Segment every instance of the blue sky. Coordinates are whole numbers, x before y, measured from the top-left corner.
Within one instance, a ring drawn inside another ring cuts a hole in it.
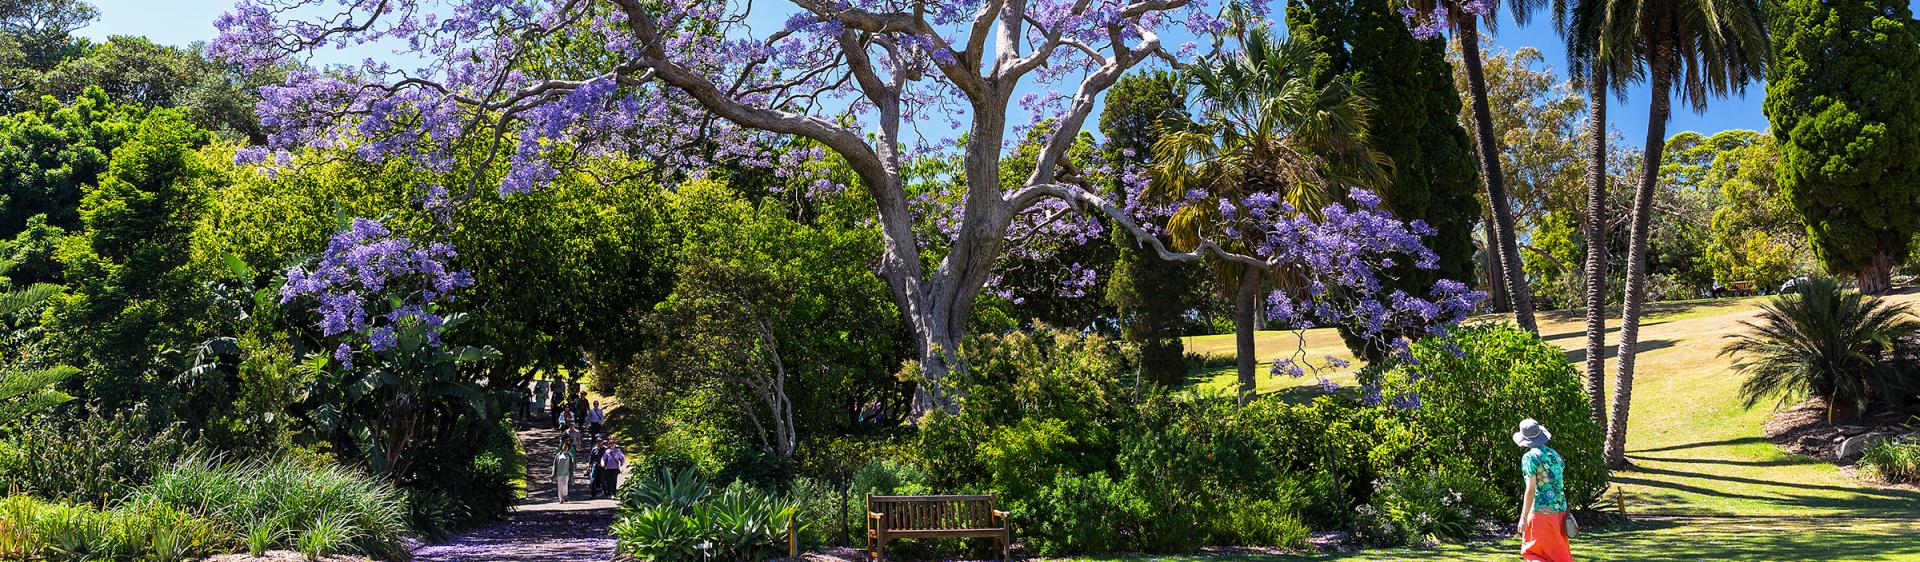
[[[215,35],[212,20],[232,5],[228,0],[92,0],[102,13],[101,20],[80,31],[81,35],[98,39],[113,35],[140,35],[163,44],[183,44],[210,39]],[[1749,87],[1745,95],[1715,101],[1703,115],[1678,107],[1668,129],[1670,133],[1690,130],[1708,133],[1731,129],[1767,129],[1767,123],[1761,109],[1765,86],[1756,84]],[[1523,26],[1508,20],[1493,35],[1496,47],[1511,49],[1529,46],[1540,49],[1557,72],[1564,70],[1565,53],[1547,21],[1539,21]],[[1610,125],[1622,132],[1628,142],[1638,145],[1645,137],[1647,93],[1644,85],[1632,91],[1625,102],[1614,101],[1609,110]]]

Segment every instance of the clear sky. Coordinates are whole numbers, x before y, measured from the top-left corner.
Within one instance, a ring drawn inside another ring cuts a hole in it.
[[[162,44],[185,44],[214,37],[213,19],[232,5],[228,0],[92,0],[102,13],[101,20],[80,31],[81,35],[98,38],[114,35],[142,35]],[[1761,109],[1765,85],[1753,84],[1744,95],[1713,102],[1704,114],[1696,114],[1678,105],[1668,133],[1691,130],[1709,133],[1732,129],[1766,130],[1767,123]],[[1564,70],[1565,54],[1548,21],[1536,21],[1529,25],[1519,25],[1508,20],[1493,35],[1496,47],[1510,49],[1528,46],[1539,48],[1558,73]],[[1609,124],[1622,132],[1626,141],[1638,146],[1645,137],[1647,89],[1642,85],[1630,93],[1626,101],[1614,101],[1609,108]]]

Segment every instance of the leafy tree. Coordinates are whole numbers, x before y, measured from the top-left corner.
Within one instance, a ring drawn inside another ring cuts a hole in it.
[[[1368,117],[1370,143],[1394,163],[1389,182],[1382,185],[1379,195],[1398,219],[1424,221],[1436,231],[1427,243],[1440,256],[1438,269],[1424,270],[1405,263],[1388,273],[1391,287],[1418,294],[1439,279],[1475,281],[1473,230],[1480,217],[1475,161],[1467,131],[1452,118],[1461,106],[1452,68],[1446,61],[1443,40],[1413,38],[1400,15],[1391,11],[1385,2],[1342,0],[1302,0],[1288,3],[1288,33],[1318,52],[1313,76],[1322,84],[1342,75],[1364,86],[1363,93],[1372,104]],[[1384,349],[1364,349],[1351,326],[1342,326],[1342,334],[1358,354],[1376,359],[1383,355]]]
[[[34,96],[52,96],[62,101],[75,100],[91,88],[100,87],[114,102],[152,107],[175,107],[184,111],[194,122],[204,128],[257,143],[266,141],[253,107],[260,99],[258,89],[284,78],[284,69],[276,67],[244,75],[206,57],[202,46],[183,48],[156,44],[143,37],[114,36],[103,43],[90,45],[42,73],[28,90]]]
[[[791,459],[800,443],[817,436],[899,423],[906,415],[911,389],[891,376],[909,351],[900,317],[888,301],[885,285],[862,261],[880,241],[872,229],[803,224],[790,219],[779,200],[764,197],[757,206],[723,184],[697,180],[681,186],[669,197],[673,228],[679,239],[673,294],[643,319],[653,345],[640,352],[627,373],[609,381],[624,403],[660,425],[681,417],[677,410],[696,404],[692,417],[737,433],[779,459]],[[643,427],[643,434],[664,430]]]
[[[1889,1],[1824,2],[1809,0],[1782,0],[1774,4],[1772,53],[1775,61],[1768,71],[1765,111],[1780,148],[1779,178],[1804,218],[1816,254],[1831,273],[1852,275],[1864,291],[1876,294],[1889,290],[1891,269],[1909,256],[1920,215],[1920,89],[1913,88],[1913,77],[1920,74],[1920,28],[1907,4]]]
[[[1626,466],[1625,446],[1627,417],[1630,407],[1640,317],[1646,291],[1649,262],[1649,240],[1655,208],[1654,196],[1659,180],[1673,93],[1699,111],[1704,110],[1710,96],[1722,96],[1743,89],[1766,69],[1766,27],[1758,0],[1653,0],[1641,6],[1642,32],[1636,43],[1646,64],[1652,93],[1641,175],[1635,191],[1617,365],[1615,401],[1609,423],[1605,457],[1610,466]]]
[[[1726,282],[1751,281],[1763,287],[1774,287],[1792,277],[1812,271],[1815,266],[1810,245],[1806,239],[1807,231],[1800,214],[1776,173],[1780,158],[1778,146],[1772,136],[1748,131],[1732,131],[1724,133],[1751,137],[1751,141],[1718,153],[1703,181],[1703,187],[1718,191],[1720,204],[1714,209],[1711,221],[1711,241],[1707,249],[1707,257],[1716,279]]]
[[[1168,387],[1185,383],[1187,373],[1182,339],[1187,314],[1203,297],[1208,283],[1200,269],[1191,264],[1166,260],[1141,247],[1132,233],[1113,227],[1111,236],[1117,255],[1106,287],[1105,300],[1117,310],[1123,338],[1135,346],[1138,365],[1145,379]],[[1147,202],[1129,198],[1123,175],[1145,173],[1151,165],[1152,145],[1160,139],[1162,128],[1187,113],[1179,76],[1171,71],[1123,77],[1109,93],[1100,118],[1100,130],[1107,140],[1105,158],[1115,168],[1112,191],[1119,205],[1141,205]]]
[[[208,196],[223,179],[196,150],[211,140],[211,134],[190,124],[180,112],[158,109],[140,121],[128,140],[116,149],[97,186],[90,186],[80,206],[81,230],[63,238],[57,254],[72,292],[55,302],[50,328],[69,360],[86,371],[85,398],[109,410],[167,397],[158,391],[171,381],[171,368],[160,360],[160,350],[188,348],[197,341],[192,320],[208,310],[201,301],[203,275],[193,271],[187,251],[195,224],[206,208]]]
[[[84,48],[84,42],[74,40],[70,34],[99,18],[99,11],[83,0],[0,0],[0,112],[12,113],[30,107],[37,96],[32,87],[44,72]]]
[[[717,154],[761,159],[753,139],[783,134],[815,140],[844,160],[872,199],[884,242],[878,266],[914,335],[922,382],[915,401],[919,410],[957,408],[945,377],[967,370],[956,353],[969,328],[974,303],[992,275],[1014,221],[1045,200],[1073,202],[1076,208],[1120,215],[1066,159],[1101,94],[1126,72],[1159,54],[1180,58],[1159,43],[1166,33],[1212,34],[1220,28],[1207,3],[1050,5],[1044,18],[1013,17],[1039,4],[1023,0],[1002,9],[971,11],[949,3],[909,12],[800,0],[785,6],[740,1],[684,3],[619,0],[609,9],[596,4],[549,4],[531,8],[468,0],[442,25],[472,29],[483,50],[451,49],[417,25],[397,29],[402,55],[441,61],[430,74],[400,81],[374,63],[351,72],[290,74],[283,104],[262,107],[287,128],[271,148],[333,144],[343,137],[387,139],[356,156],[367,160],[419,154],[441,162],[459,145],[480,144],[497,148],[509,171],[499,184],[507,193],[529,192],[571,160],[549,156],[623,152],[633,146],[650,146],[662,166],[687,171],[706,167],[701,151],[677,148],[712,144]],[[216,24],[223,32],[210,50],[249,69],[276,64],[379,32],[342,22],[422,17],[420,5],[393,11],[369,5],[320,9],[321,0],[286,3],[246,0]],[[920,239],[906,180],[919,148],[902,135],[927,118],[969,123],[961,148],[964,206],[952,212],[953,237]],[[514,61],[555,41],[521,42],[522,30],[536,27],[578,45],[611,47],[605,55],[531,73]],[[1044,122],[1046,140],[1027,178],[1004,182],[998,166],[1009,142]],[[737,24],[770,13],[786,17],[787,27],[762,35]],[[1008,120],[1017,97],[1036,119],[1025,123]],[[1062,91],[1015,95],[1038,80]],[[938,29],[968,29],[966,36],[949,38]],[[835,97],[849,104],[793,103]],[[352,86],[352,82],[392,83],[393,88]],[[1199,260],[1198,254],[1166,252],[1179,260]],[[775,52],[826,56],[775,57]]]
[[[5,188],[5,198],[0,201],[0,235],[9,238],[21,232],[34,215],[46,215],[45,225],[69,231],[79,228],[80,205],[85,189],[99,182],[115,149],[129,140],[148,112],[139,106],[114,103],[99,88],[90,88],[66,105],[44,97],[29,111],[0,117],[0,188]]]

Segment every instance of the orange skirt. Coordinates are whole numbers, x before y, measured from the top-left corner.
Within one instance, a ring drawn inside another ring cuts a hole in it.
[[[1573,560],[1564,527],[1566,512],[1548,514],[1536,513],[1531,515],[1530,523],[1524,535],[1521,554],[1525,562],[1572,562]]]

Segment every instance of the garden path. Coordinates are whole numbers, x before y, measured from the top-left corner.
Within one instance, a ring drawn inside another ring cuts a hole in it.
[[[505,520],[453,537],[447,541],[423,547],[414,552],[415,562],[606,562],[614,557],[614,541],[608,533],[617,504],[611,499],[586,499],[586,472],[583,462],[577,473],[569,502],[556,502],[550,459],[560,434],[548,428],[527,428],[518,433],[528,459],[527,496]]]

